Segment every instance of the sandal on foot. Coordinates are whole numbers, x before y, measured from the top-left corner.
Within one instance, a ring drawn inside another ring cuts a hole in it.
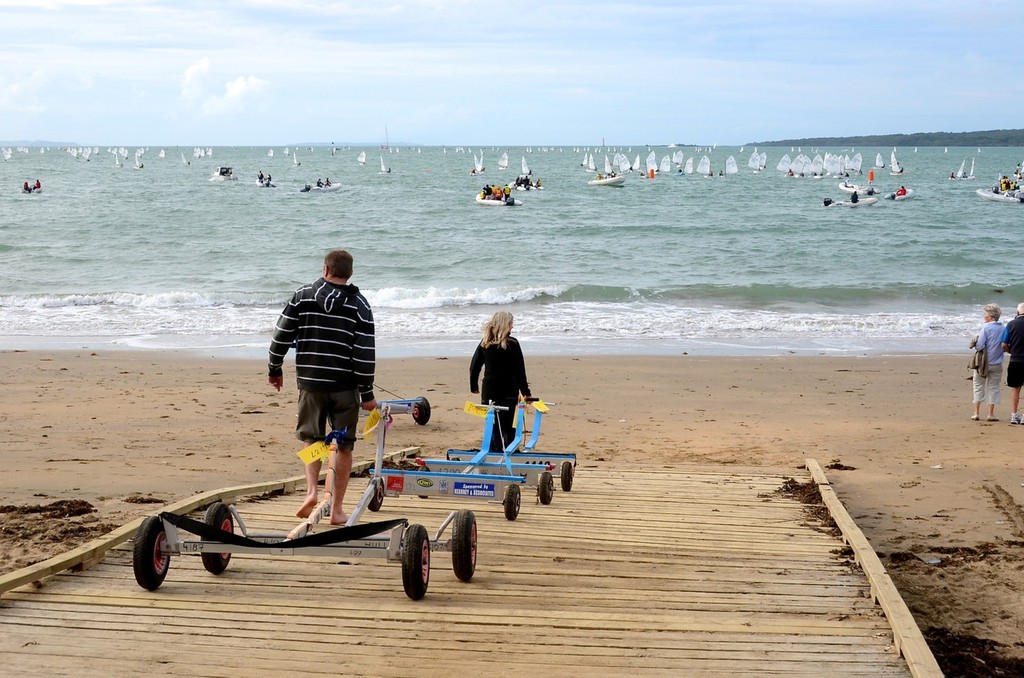
[[[979,415],[973,415],[969,418],[973,421],[979,421],[980,418]]]

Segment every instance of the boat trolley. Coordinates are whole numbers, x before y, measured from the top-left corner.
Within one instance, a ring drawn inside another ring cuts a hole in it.
[[[202,521],[167,512],[147,517],[136,533],[133,546],[133,567],[136,580],[141,587],[152,591],[160,587],[168,572],[173,555],[199,554],[207,572],[218,575],[226,571],[233,553],[248,553],[280,556],[303,555],[337,558],[382,558],[389,562],[401,563],[403,588],[410,599],[423,599],[428,587],[432,552],[451,552],[454,575],[461,581],[470,582],[475,571],[477,552],[477,526],[474,512],[464,509],[449,513],[432,537],[422,525],[400,518],[368,523],[358,523],[365,508],[372,506],[376,498],[376,485],[372,482],[365,490],[345,525],[315,532],[313,528],[330,515],[334,472],[339,443],[345,431],[333,431],[323,443],[317,443],[300,452],[304,459],[328,458],[325,496],[310,515],[289,532],[257,532],[249,529],[235,505],[218,501],[208,506]],[[394,413],[412,412],[414,401],[386,403],[370,414],[366,428],[368,433],[376,426],[376,470],[382,467],[386,431]],[[186,538],[185,532],[197,535],[198,539]],[[450,528],[449,537],[442,538]]]

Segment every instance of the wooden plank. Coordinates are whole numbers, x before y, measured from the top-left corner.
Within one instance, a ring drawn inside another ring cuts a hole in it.
[[[842,533],[844,538],[853,550],[871,585],[874,596],[884,612],[893,630],[895,646],[906,660],[912,674],[916,678],[940,678],[943,674],[913,617],[871,545],[830,486],[820,465],[813,459],[807,459],[806,464],[821,493],[823,502]],[[826,481],[822,484],[818,479]]]

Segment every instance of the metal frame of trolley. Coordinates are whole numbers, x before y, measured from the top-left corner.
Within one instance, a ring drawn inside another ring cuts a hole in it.
[[[495,412],[506,408],[492,404],[478,406],[486,409],[483,438],[481,450],[462,463],[451,465],[447,471],[430,470],[429,466],[433,461],[417,460],[425,467],[421,469],[387,469],[375,468],[370,485],[377,498],[367,506],[372,510],[379,510],[385,496],[396,497],[405,494],[412,494],[424,498],[438,496],[501,502],[505,519],[514,520],[519,516],[522,499],[522,487],[527,486],[527,474],[537,472],[537,467],[528,467],[509,463],[505,460],[497,464],[486,461],[491,439]],[[523,440],[523,426],[519,425],[514,439],[508,446],[508,450],[518,449]],[[439,466],[448,460],[437,460]]]
[[[543,417],[549,407],[555,404],[531,399],[519,402],[517,410],[517,423],[518,431],[522,431],[525,418],[525,409],[527,405],[532,405],[534,412],[530,438],[520,452],[518,448],[518,437],[503,453],[489,453],[485,455],[482,463],[503,465],[507,463],[518,469],[525,465],[531,466],[538,470],[531,473],[529,477],[540,476],[544,470],[553,472],[557,469],[562,491],[570,492],[573,486],[578,456],[572,453],[548,453],[536,449],[542,427]],[[446,461],[464,463],[479,457],[479,452],[475,450],[459,450],[449,449],[446,454]],[[544,504],[544,491],[538,482],[538,494]],[[480,450],[489,449],[485,442]]]
[[[470,581],[475,571],[477,551],[477,528],[475,516],[470,510],[451,511],[431,538],[423,526],[398,518],[370,523],[358,523],[365,508],[373,504],[376,496],[374,483],[367,487],[345,525],[321,531],[312,531],[319,522],[330,515],[334,473],[342,431],[332,431],[324,445],[323,455],[329,459],[324,498],[307,518],[289,532],[256,532],[247,526],[235,505],[215,502],[207,508],[202,521],[166,512],[147,517],[136,533],[133,548],[133,568],[138,585],[154,591],[164,582],[173,554],[199,554],[206,570],[215,575],[224,573],[234,552],[279,556],[301,555],[351,559],[360,558],[379,558],[401,563],[403,587],[409,599],[418,600],[425,596],[429,581],[431,552],[451,552],[454,574],[462,581]],[[370,417],[377,420],[376,469],[382,468],[386,432],[393,412],[412,412],[414,402],[385,401]],[[182,532],[194,533],[199,539],[186,538]],[[451,537],[441,540],[450,526]]]

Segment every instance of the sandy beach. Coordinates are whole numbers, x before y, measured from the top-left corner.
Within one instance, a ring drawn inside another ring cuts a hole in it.
[[[800,469],[806,457],[822,463],[842,500],[874,546],[949,675],[1018,675],[1024,663],[1024,463],[1020,460],[1024,427],[1008,425],[1008,390],[994,423],[972,421],[965,356],[831,357],[526,357],[533,393],[554,404],[542,434],[547,448],[577,452],[585,475],[600,473],[601,466],[737,465]],[[214,359],[174,352],[4,352],[0,364],[0,458],[5,469],[0,486],[0,573],[10,571],[74,547],[164,503],[214,488],[301,475],[293,433],[296,396],[290,360],[286,365],[286,387],[280,394],[268,386],[263,361]],[[400,417],[389,433],[389,449],[418,445],[426,456],[479,445],[481,420],[466,414],[469,355],[381,360],[377,372],[378,398],[426,396],[433,412],[426,427]],[[943,646],[960,645],[962,656],[944,658]],[[357,460],[372,456],[370,444],[356,447]]]

